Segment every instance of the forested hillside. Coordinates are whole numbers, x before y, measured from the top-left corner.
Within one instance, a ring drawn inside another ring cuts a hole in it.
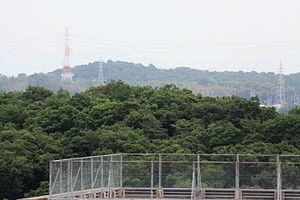
[[[277,75],[273,73],[241,72],[216,72],[205,70],[198,70],[185,67],[181,67],[173,69],[159,69],[152,65],[146,66],[139,64],[117,61],[108,61],[103,64],[104,78],[106,82],[113,80],[121,80],[130,85],[151,86],[162,86],[168,84],[175,84],[181,88],[186,88],[193,91],[194,93],[206,96],[218,97],[235,95],[245,98],[249,98],[257,95],[263,104],[276,104],[276,93]],[[44,87],[57,92],[60,88],[67,89],[72,93],[84,91],[90,87],[97,85],[99,63],[95,62],[87,65],[76,66],[73,68],[74,80],[72,84],[60,81],[61,68],[46,74],[39,73],[28,76],[24,74],[20,74],[16,77],[12,77],[0,76],[0,90],[5,91],[24,90],[30,85]],[[300,104],[300,73],[285,76],[287,101],[291,104]]]
[[[71,95],[65,90],[53,91],[39,87],[28,87],[25,91],[7,92],[0,92],[0,199],[13,199],[24,196],[39,195],[47,192],[48,168],[49,160],[62,158],[84,156],[123,152],[197,153],[247,153],[286,154],[300,154],[300,109],[296,108],[287,115],[279,114],[272,108],[259,107],[260,103],[257,98],[246,99],[234,96],[215,98],[193,94],[190,90],[178,88],[174,85],[168,85],[158,88],[131,86],[117,80],[101,87],[92,87],[85,91]]]

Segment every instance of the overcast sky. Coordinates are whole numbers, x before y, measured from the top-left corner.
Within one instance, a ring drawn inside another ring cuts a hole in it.
[[[0,0],[0,73],[8,75],[15,75],[22,72],[29,74],[36,72],[47,72],[62,67],[64,46],[64,30],[66,26],[70,29],[72,53],[71,65],[85,64],[97,60],[101,57],[105,60],[119,60],[140,63],[147,65],[151,63],[160,68],[168,68],[182,66],[200,69],[223,71],[253,71],[251,70],[277,72],[280,60],[284,62],[286,73],[300,72],[300,0],[294,0],[25,0]]]

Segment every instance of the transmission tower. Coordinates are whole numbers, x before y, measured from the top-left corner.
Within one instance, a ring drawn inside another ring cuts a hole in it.
[[[104,85],[103,70],[102,63],[102,59],[100,59],[99,62],[98,77],[98,85]]]
[[[282,62],[280,61],[278,77],[277,88],[277,96],[276,94],[277,100],[277,104],[286,104],[285,85],[284,87],[283,67]]]
[[[66,28],[65,31],[65,42],[64,59],[64,63],[62,72],[61,77],[62,80],[68,82],[73,82],[72,78],[73,76],[71,69],[70,61],[70,57],[71,51],[69,44],[69,35],[68,28]]]

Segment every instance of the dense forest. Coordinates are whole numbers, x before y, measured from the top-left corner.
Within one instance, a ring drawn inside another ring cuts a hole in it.
[[[185,67],[180,67],[172,69],[161,69],[157,68],[153,65],[146,66],[139,64],[117,61],[109,61],[102,63],[105,82],[113,80],[121,80],[130,85],[135,86],[150,86],[159,87],[168,84],[175,84],[180,88],[186,88],[192,91],[196,94],[200,94],[204,96],[218,97],[235,95],[248,99],[253,96],[258,96],[262,104],[276,104],[276,92],[277,76],[275,73],[241,72],[219,72],[204,70],[198,70]],[[0,76],[0,91],[24,91],[30,85],[44,87],[53,91],[57,91],[61,88],[67,89],[72,94],[83,91],[98,84],[98,77],[99,61],[85,65],[76,66],[72,69],[74,74],[73,83],[61,82],[60,77],[62,70],[58,69],[52,72],[35,74],[31,75],[20,74],[16,77],[12,77]],[[300,73],[283,76],[286,83],[286,95],[288,103],[293,104],[300,104]]]
[[[123,152],[195,153],[255,153],[278,154],[300,154],[300,108],[295,108],[286,115],[277,113],[274,108],[260,107],[259,99],[255,96],[249,99],[233,96],[214,98],[195,94],[186,89],[181,89],[171,84],[156,88],[145,86],[131,86],[119,81],[113,81],[103,86],[91,87],[84,91],[72,95],[66,90],[61,89],[56,92],[40,87],[30,86],[24,91],[0,92],[0,199],[14,199],[25,196],[39,195],[47,192],[49,160],[65,158]]]

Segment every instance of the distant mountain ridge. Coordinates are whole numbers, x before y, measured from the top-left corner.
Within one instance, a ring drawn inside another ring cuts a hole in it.
[[[190,89],[195,93],[200,93],[206,96],[222,96],[235,95],[250,99],[251,96],[258,95],[263,102],[268,103],[275,103],[276,99],[276,90],[277,76],[275,73],[255,72],[228,72],[230,71],[221,72],[193,69],[186,67],[179,67],[172,69],[160,69],[151,64],[148,66],[128,62],[107,60],[109,61],[102,63],[105,82],[113,80],[121,80],[131,85],[153,86],[158,87],[167,84],[176,84],[178,87]],[[16,77],[12,77],[0,76],[0,90],[5,91],[20,90],[24,90],[28,85],[39,86],[47,88],[56,91],[62,88],[69,90],[72,93],[83,91],[91,86],[97,85],[99,65],[99,61],[87,64],[75,66],[72,70],[74,74],[73,83],[68,83],[60,81],[61,68],[48,73],[39,73],[27,76],[24,74],[20,74]],[[291,103],[299,102],[300,73],[285,75],[287,100]]]

